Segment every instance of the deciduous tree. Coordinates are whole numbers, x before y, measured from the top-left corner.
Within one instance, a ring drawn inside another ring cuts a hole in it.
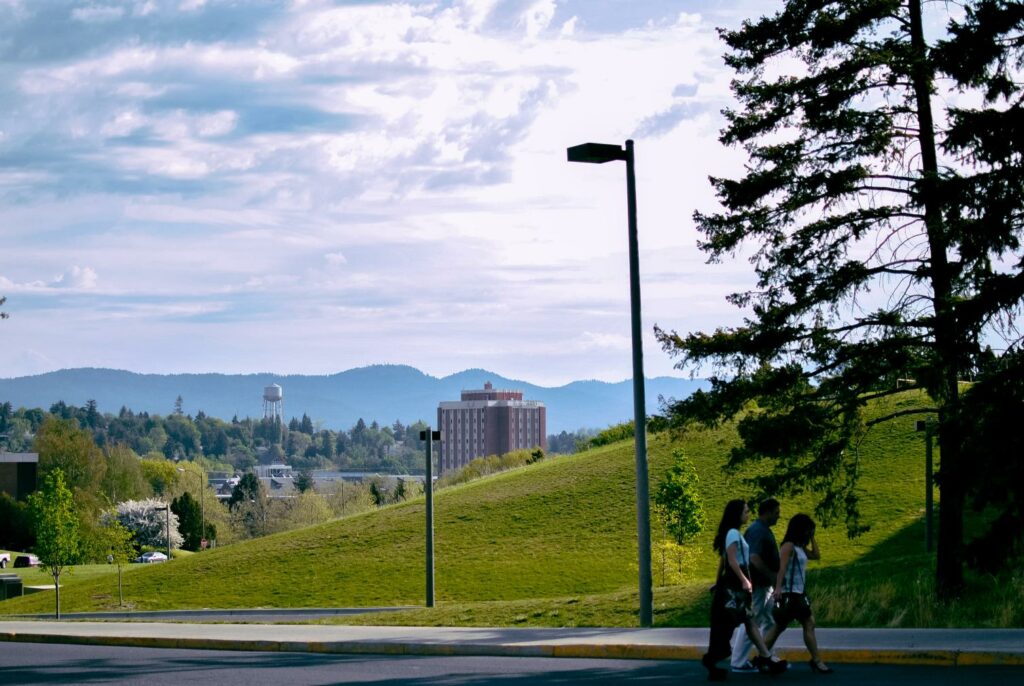
[[[55,586],[55,616],[60,620],[60,579],[65,570],[70,571],[70,566],[77,561],[79,554],[79,521],[74,509],[73,496],[65,481],[63,471],[59,468],[53,468],[44,476],[42,488],[29,496],[29,505],[36,534],[35,552],[41,564],[53,578]]]
[[[58,469],[63,473],[64,480],[68,487],[76,492],[76,497],[82,494],[93,495],[99,492],[101,483],[106,469],[106,462],[101,450],[97,447],[90,433],[80,428],[74,419],[50,419],[45,421],[38,431],[34,443],[34,451],[39,454],[39,471],[43,475]]]
[[[122,576],[123,566],[131,561],[136,555],[133,532],[127,528],[114,516],[109,516],[104,519],[102,530],[102,536],[109,562],[116,565],[118,572],[118,584],[119,606],[124,606]]]
[[[143,500],[117,503],[115,514],[104,517],[104,524],[107,517],[114,516],[122,525],[133,533],[137,545],[141,547],[161,548],[181,548],[182,538],[179,532],[177,515],[172,510],[169,514],[166,510],[167,503],[159,499],[151,498]],[[171,540],[168,547],[168,536]]]
[[[653,500],[668,532],[677,544],[682,545],[692,540],[703,531],[706,519],[700,492],[698,476],[693,466],[680,449],[673,452],[674,462],[658,484]]]
[[[152,488],[142,469],[142,461],[128,446],[121,444],[109,446],[105,449],[106,467],[101,484],[101,491],[111,504],[126,500],[145,498],[152,494]]]

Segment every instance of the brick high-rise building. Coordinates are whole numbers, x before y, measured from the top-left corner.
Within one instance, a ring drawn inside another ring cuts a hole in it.
[[[443,401],[438,406],[438,427],[442,434],[438,473],[442,474],[463,467],[475,458],[491,455],[501,455],[514,450],[539,447],[546,450],[546,409],[543,402],[524,400],[522,391],[494,390],[491,383],[487,382],[482,390],[461,391],[461,401]]]

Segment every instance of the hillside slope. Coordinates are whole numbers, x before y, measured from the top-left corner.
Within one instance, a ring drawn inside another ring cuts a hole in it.
[[[545,462],[436,493],[436,590],[438,600],[477,601],[569,596],[628,590],[636,585],[633,449],[631,441]],[[125,576],[125,597],[138,609],[185,608],[361,606],[423,603],[423,499],[369,513],[203,553],[167,564],[133,568]],[[850,542],[841,524],[820,533],[825,566],[844,565],[868,555],[876,546],[920,519],[923,508],[923,446],[911,418],[875,428],[857,449],[861,459],[863,507],[871,532]],[[649,442],[652,488],[670,463],[672,449],[681,447],[697,466],[710,522],[696,546],[700,551],[693,578],[712,578],[716,561],[708,548],[724,501],[749,493],[740,474],[725,474],[720,468],[736,435],[728,426],[716,431],[691,433],[676,444],[663,434]],[[116,603],[116,577],[85,581],[67,588],[62,595],[64,611],[102,609]],[[40,594],[0,604],[2,613],[44,612],[52,610],[52,596]],[[798,510],[809,510],[810,494],[784,501],[780,537],[786,519]],[[890,411],[901,401],[893,399],[875,410]]]

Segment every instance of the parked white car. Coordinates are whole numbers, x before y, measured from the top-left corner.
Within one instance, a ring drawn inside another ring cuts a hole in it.
[[[137,563],[153,563],[164,562],[168,560],[168,558],[166,554],[156,551],[144,553],[133,560]]]
[[[12,566],[16,568],[29,567],[36,567],[40,565],[40,560],[35,554],[21,554],[16,557]]]
[[[10,562],[10,555],[7,553],[0,553],[0,569],[6,568]]]

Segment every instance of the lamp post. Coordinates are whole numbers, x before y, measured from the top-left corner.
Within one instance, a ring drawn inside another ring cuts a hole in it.
[[[432,477],[433,459],[432,452],[433,442],[441,440],[441,431],[432,431],[428,425],[426,430],[420,431],[420,440],[426,442],[425,479],[424,490],[426,502],[426,519],[425,524],[426,538],[425,583],[426,607],[434,607],[434,593],[435,589],[434,578],[433,508],[432,485]]]
[[[170,527],[170,503],[166,503],[163,507],[154,507],[155,510],[165,510],[165,535],[167,560],[171,561],[171,550]]]
[[[931,552],[933,548],[933,439],[935,428],[933,420],[927,419],[916,421],[916,431],[924,431],[926,440],[925,465],[925,509],[926,531],[926,551]]]
[[[636,198],[634,160],[634,141],[627,140],[624,147],[609,144],[587,143],[567,148],[568,162],[576,162],[602,164],[611,161],[625,161],[626,167],[631,313],[636,478],[637,522],[639,570],[640,623],[643,628],[653,624],[653,612],[650,537],[649,495],[647,460],[644,381],[642,347],[640,286],[639,277]]]
[[[201,470],[201,473],[196,475],[200,481],[201,511],[201,529],[200,550],[204,550],[206,546],[205,508],[205,499],[206,475],[205,470]],[[186,473],[185,469],[178,467],[177,472]]]

